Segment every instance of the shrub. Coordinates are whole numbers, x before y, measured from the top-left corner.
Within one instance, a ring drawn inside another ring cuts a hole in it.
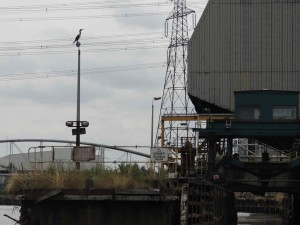
[[[151,170],[148,170],[144,167],[140,168],[137,164],[129,165],[123,164],[119,164],[118,168],[114,170],[109,169],[105,169],[99,166],[95,166],[94,168],[88,170],[76,171],[58,166],[51,166],[45,171],[33,171],[25,173],[17,173],[11,176],[7,183],[6,190],[9,194],[20,194],[27,190],[42,189],[85,189],[88,181],[90,181],[90,185],[98,189],[133,189],[150,188],[148,180],[152,180],[155,176]]]

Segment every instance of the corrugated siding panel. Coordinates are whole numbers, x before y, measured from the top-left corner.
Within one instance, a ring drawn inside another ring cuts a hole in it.
[[[225,68],[224,64],[226,63],[226,59],[224,57],[224,52],[227,44],[229,44],[226,41],[226,36],[228,32],[226,29],[226,27],[227,23],[223,23],[223,26],[220,26],[219,32],[218,34],[219,38],[218,45],[219,46],[218,50],[218,66],[216,70],[217,72],[221,71],[224,72],[226,71]],[[221,24],[220,20],[221,21],[226,20],[226,4],[220,4],[218,15],[219,24]]]
[[[288,44],[288,55],[289,59],[288,66],[288,71],[291,72],[292,72],[293,68],[293,35],[293,22],[294,16],[293,11],[294,13],[293,7],[294,5],[292,1],[291,4],[288,4],[288,11],[290,16],[288,16],[288,39],[289,43]]]
[[[209,79],[210,80],[209,83],[209,96],[210,94],[209,102],[211,102],[215,104],[217,103],[216,99],[215,98],[215,93],[216,77],[216,73],[214,72],[210,74]]]
[[[218,105],[224,108],[233,110],[234,103],[233,92],[241,90],[259,90],[263,89],[278,90],[290,90],[299,91],[300,89],[300,14],[300,1],[280,0],[210,0],[195,30],[189,45],[189,51],[188,58],[189,67],[188,71],[189,93],[202,99]]]
[[[253,7],[254,7],[253,12],[253,17],[252,15],[253,21],[253,27],[252,31],[253,35],[253,43],[252,41],[253,47],[253,64],[252,71],[256,71],[254,70],[260,71],[261,69],[261,40],[260,36],[261,32],[261,24],[262,14],[260,4],[254,4]],[[257,81],[258,80],[254,78],[252,82],[252,89],[255,89]]]
[[[282,8],[282,3],[276,3],[272,5],[272,40],[272,71],[273,76],[272,83],[272,87],[275,89],[280,90],[282,89],[281,84],[283,82],[278,82],[282,79],[279,78],[282,76],[282,72],[281,73],[278,71],[282,71],[282,57],[283,57],[282,52],[282,47],[283,49],[282,42],[282,37],[283,35],[281,31],[282,31],[282,26],[283,26],[282,22],[283,16],[282,17],[282,12],[283,6]]]
[[[282,20],[283,22],[283,5],[282,1],[279,1],[273,4],[272,5],[272,88],[278,90],[282,90],[282,85],[283,65],[283,32],[282,34],[283,25]]]
[[[205,52],[205,57],[204,72],[209,72],[210,61],[210,57],[209,59],[211,53],[210,51],[210,47],[211,43],[209,30],[210,26],[210,21],[211,21],[209,17],[210,17],[210,9],[208,13],[209,14],[205,17],[204,26],[204,31],[203,29],[204,35],[204,39],[203,48]]]
[[[194,52],[196,52],[194,61],[196,65],[192,66],[194,67],[193,71],[204,71],[204,67],[205,59],[204,61],[205,57],[204,56],[205,52],[203,48],[204,44],[204,33],[199,30],[200,29],[195,29],[197,32],[197,36],[195,37],[199,37],[199,40],[195,40],[196,46],[197,46],[194,50]]]
[[[209,10],[209,20],[208,25],[210,26],[206,28],[205,31],[209,34],[210,38],[210,42],[208,43],[207,43],[210,49],[209,50],[207,58],[208,58],[209,62],[209,67],[208,71],[213,72],[217,65],[217,55],[218,55],[216,51],[218,46],[215,46],[218,44],[217,39],[217,34],[218,36],[217,30],[218,32],[219,27],[218,23],[214,22],[217,20],[219,4],[215,4],[211,6]]]
[[[265,87],[267,89],[271,89],[272,78],[271,74],[272,68],[272,4],[270,0],[268,0],[266,1],[270,3],[265,4],[266,15],[265,19],[266,21],[265,23],[266,27],[264,28],[266,33],[265,47],[266,51],[266,66],[265,70],[266,72],[264,77],[263,78],[263,87]]]
[[[229,54],[231,58],[230,65],[231,71],[235,71],[239,70],[238,60],[240,57],[239,52],[240,54],[240,47],[238,35],[239,34],[237,26],[230,26],[230,49]],[[238,7],[239,5],[237,4],[235,4],[230,7],[231,9],[230,15],[231,15],[229,22],[229,24],[237,24],[239,19],[240,19]]]
[[[294,85],[294,89],[296,90],[298,86],[299,88],[300,76],[300,52],[300,22],[299,24],[300,18],[300,5],[296,3],[291,4],[293,5],[293,70],[296,71],[292,74],[294,74],[294,79],[297,81],[293,83]]]
[[[294,62],[293,69],[296,71],[300,71],[300,33],[300,22],[299,24],[300,18],[300,8],[299,4],[293,3],[294,14],[293,15],[294,20],[293,21],[293,32],[294,30],[293,38],[294,42],[293,40],[294,47],[293,50]]]
[[[287,4],[283,4],[283,8],[282,6],[283,12],[283,26],[282,35],[283,37],[282,42],[284,47],[283,50],[283,63],[282,86],[283,91],[286,87],[285,83],[287,83],[287,76],[286,72],[288,69],[288,47],[287,49],[288,43],[288,37],[289,33],[288,28],[288,20],[287,18],[289,15]]]
[[[288,21],[288,47],[287,45],[288,51],[288,64],[287,69],[285,73],[289,75],[289,78],[285,84],[287,85],[282,88],[289,90],[293,89],[293,81],[294,83],[293,76],[293,37],[293,16],[294,18],[293,11],[293,4],[288,4],[288,9],[289,15],[287,19]]]

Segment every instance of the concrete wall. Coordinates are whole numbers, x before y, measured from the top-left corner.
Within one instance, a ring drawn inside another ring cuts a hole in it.
[[[88,201],[51,200],[47,201],[44,201],[40,203],[35,203],[32,201],[23,201],[22,208],[21,219],[23,216],[23,224],[30,225],[75,225],[73,224],[80,225],[121,225],[166,225],[170,224],[175,225],[179,225],[179,203],[178,205],[168,202],[134,201]]]

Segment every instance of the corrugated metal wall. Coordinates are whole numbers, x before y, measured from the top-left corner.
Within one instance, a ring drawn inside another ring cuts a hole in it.
[[[210,0],[189,42],[188,51],[188,90],[189,94],[226,109],[234,110],[234,91],[249,90],[260,90],[264,89],[275,90],[279,90],[300,91],[300,0]]]

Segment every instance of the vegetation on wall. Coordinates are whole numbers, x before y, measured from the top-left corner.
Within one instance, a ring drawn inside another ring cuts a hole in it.
[[[84,189],[88,188],[105,189],[145,189],[153,187],[153,181],[159,179],[159,180],[164,179],[163,176],[157,173],[151,168],[140,167],[136,164],[125,164],[123,163],[118,165],[116,169],[109,169],[98,166],[88,170],[77,171],[57,166],[52,166],[43,171],[39,170],[23,173],[15,173],[8,181],[6,188],[7,193],[12,194],[19,194],[25,192],[23,191],[38,189]]]

